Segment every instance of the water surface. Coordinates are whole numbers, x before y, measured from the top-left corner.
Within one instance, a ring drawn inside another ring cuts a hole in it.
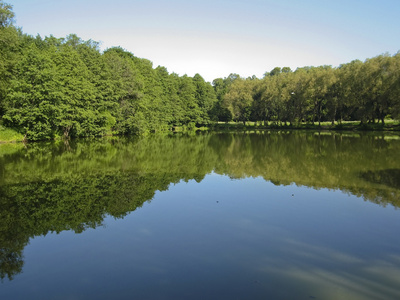
[[[159,136],[136,139],[125,138],[77,141],[9,146],[0,148],[0,289],[0,299],[360,299],[400,299],[400,213],[398,208],[400,204],[400,140],[395,136],[355,134],[330,134],[295,132],[244,133]]]

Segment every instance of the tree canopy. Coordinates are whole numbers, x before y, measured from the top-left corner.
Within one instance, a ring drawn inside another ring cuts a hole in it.
[[[225,95],[225,105],[231,111],[233,118],[239,121],[269,121],[283,123],[311,122],[310,123],[325,121],[338,122],[345,120],[358,120],[363,123],[379,121],[384,123],[386,117],[399,118],[400,92],[400,52],[392,56],[388,54],[380,55],[362,62],[358,60],[343,64],[336,68],[329,66],[310,67],[300,68],[293,72],[288,68],[282,68],[277,67],[266,73],[263,79],[255,81],[251,78],[234,81]],[[243,107],[251,111],[244,114]]]

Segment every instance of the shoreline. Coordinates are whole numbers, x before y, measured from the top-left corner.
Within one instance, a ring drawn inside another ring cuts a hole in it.
[[[321,125],[317,124],[304,123],[296,124],[272,124],[272,123],[265,125],[258,122],[249,122],[245,125],[238,122],[220,122],[197,128],[189,129],[180,127],[174,127],[164,132],[169,133],[181,133],[209,131],[224,132],[248,131],[261,130],[294,130],[317,131],[342,132],[348,131],[351,132],[376,132],[400,134],[400,121],[391,121],[383,125],[380,123],[366,123],[362,124],[358,121],[348,121],[341,124],[337,123],[333,125],[329,122],[323,122]],[[14,129],[10,128],[2,127],[0,131],[0,145],[7,144],[33,142],[39,142],[37,141],[26,141],[23,135],[19,133]],[[42,141],[62,140],[64,138],[60,137],[55,139],[44,140]],[[116,135],[105,134],[97,137],[118,136]]]

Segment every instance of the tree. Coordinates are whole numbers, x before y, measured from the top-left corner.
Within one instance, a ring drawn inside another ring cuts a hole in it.
[[[269,76],[274,76],[280,74],[282,71],[283,70],[279,67],[275,67],[274,69],[269,72]]]
[[[18,61],[19,57],[19,39],[18,37],[19,33],[17,29],[13,26],[14,20],[14,14],[12,10],[12,6],[1,1],[0,2],[0,119],[7,109],[6,96],[7,91],[14,76],[15,71],[15,67]]]
[[[342,95],[346,102],[349,109],[348,113],[350,118],[354,119],[361,120],[361,124],[365,122],[367,118],[367,110],[366,99],[364,96],[366,90],[363,71],[363,63],[359,60],[355,60],[343,66],[342,67],[344,75],[342,76],[344,92]]]
[[[181,120],[182,124],[186,125],[192,122],[196,124],[201,123],[202,117],[202,113],[196,100],[195,94],[196,92],[196,88],[191,77],[185,76],[180,77],[178,81],[179,82],[178,87],[178,95],[180,99],[180,102],[183,108],[184,113],[183,115],[183,119]]]
[[[287,86],[288,86],[287,90],[290,95],[290,101],[292,106],[291,111],[291,120],[295,122],[309,121],[312,109],[310,98],[310,88],[311,78],[310,74],[307,70],[301,69],[297,69],[294,73],[288,74],[287,81],[288,81]]]
[[[0,28],[4,28],[12,26],[14,22],[14,17],[15,15],[12,10],[12,5],[5,3],[2,1],[0,1]]]
[[[399,74],[399,70],[395,63],[395,57],[391,57],[388,53],[384,55],[380,55],[374,58],[366,60],[363,66],[364,72],[363,71],[366,89],[364,97],[366,98],[370,108],[369,113],[369,119],[373,122],[376,117],[384,124],[385,117],[388,115],[396,100],[396,96],[393,95],[396,90],[396,80],[398,80]]]
[[[392,101],[391,104],[390,111],[391,115],[395,118],[400,119],[400,51],[395,55],[393,56],[392,61],[390,67],[390,76],[391,86],[389,89],[389,96]]]
[[[67,40],[67,43],[63,45],[59,51],[52,51],[52,57],[55,64],[57,73],[56,78],[61,85],[57,108],[59,114],[56,118],[56,125],[63,133],[67,138],[69,135],[78,136],[94,136],[103,134],[105,129],[105,120],[100,114],[96,88],[91,80],[92,74],[80,57],[76,49],[77,45],[70,45]]]
[[[224,96],[224,105],[229,109],[232,114],[234,120],[243,122],[244,126],[249,119],[253,102],[252,92],[253,90],[254,81],[250,80],[245,80],[241,78],[236,79],[230,88],[228,93]]]
[[[328,92],[333,83],[335,79],[332,67],[330,66],[322,66],[317,68],[312,68],[310,72],[313,79],[311,86],[312,93],[311,96],[314,102],[314,112],[313,123],[317,119],[320,126],[322,118],[326,115],[326,107]]]
[[[231,83],[231,81],[228,81],[225,77],[225,80],[221,78],[218,78],[213,80],[212,84],[214,89],[217,100],[214,105],[212,109],[212,119],[215,120],[226,122],[228,122],[232,120],[232,116],[230,111],[224,106],[224,97],[228,90]]]
[[[215,104],[217,100],[214,90],[211,85],[202,78],[200,74],[197,73],[193,78],[193,82],[195,87],[195,96],[198,106],[202,113],[202,119],[201,123],[205,124],[209,123],[210,119],[212,115],[212,109]]]
[[[56,80],[56,66],[47,53],[42,53],[33,43],[27,50],[17,67],[17,75],[18,79],[12,79],[10,86],[11,91],[7,96],[8,108],[6,113],[3,118],[7,126],[18,128],[24,134],[27,139],[37,140],[44,139],[48,139],[53,137],[56,129],[54,119],[57,114],[58,100],[61,95],[60,90],[61,86]]]
[[[144,97],[144,82],[141,80],[135,58],[133,54],[119,47],[114,47],[104,51],[103,58],[107,68],[106,79],[107,87],[109,91],[107,96],[117,107],[114,114],[116,119],[115,129],[122,134],[132,134],[142,132],[146,132],[148,129],[144,121],[144,111],[147,107],[141,104]]]

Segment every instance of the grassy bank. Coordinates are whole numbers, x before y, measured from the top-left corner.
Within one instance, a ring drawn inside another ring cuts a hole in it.
[[[1,125],[0,126],[0,143],[6,143],[21,142],[24,140],[24,136],[15,130],[11,128],[7,128]]]

